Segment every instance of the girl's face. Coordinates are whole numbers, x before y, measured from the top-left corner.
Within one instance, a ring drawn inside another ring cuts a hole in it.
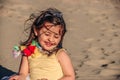
[[[40,28],[42,29],[37,31],[38,40],[42,48],[48,51],[52,50],[53,49],[58,46],[59,42],[61,41],[62,33],[62,29],[60,25],[56,25],[56,27],[54,24],[47,22],[45,22],[43,28]]]

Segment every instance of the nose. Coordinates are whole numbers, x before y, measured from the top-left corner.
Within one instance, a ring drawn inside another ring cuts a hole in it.
[[[54,37],[53,36],[49,36],[48,40],[51,42],[54,42]]]

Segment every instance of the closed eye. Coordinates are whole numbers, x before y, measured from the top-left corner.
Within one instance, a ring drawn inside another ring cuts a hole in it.
[[[51,33],[49,32],[45,32],[46,37],[47,36],[50,36]]]
[[[53,36],[57,39],[61,36],[57,34],[56,34]]]

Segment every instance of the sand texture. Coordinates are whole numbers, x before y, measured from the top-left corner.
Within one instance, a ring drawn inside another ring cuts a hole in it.
[[[20,55],[17,59],[13,58],[12,53],[12,49],[14,45],[18,45],[19,41],[24,39],[25,37],[23,33],[24,27],[24,21],[28,18],[31,13],[51,7],[55,7],[63,12],[67,27],[68,32],[65,36],[64,41],[63,43],[65,48],[67,49],[72,60],[76,75],[76,80],[120,80],[120,0],[0,0],[0,65],[1,65],[6,68],[16,72],[18,71],[20,62]]]

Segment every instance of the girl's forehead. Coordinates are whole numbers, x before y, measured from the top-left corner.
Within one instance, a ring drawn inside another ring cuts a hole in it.
[[[61,29],[61,25],[54,25],[54,24],[49,22],[45,22],[43,26],[47,28],[56,27],[60,27]]]
[[[45,22],[44,25],[45,26],[54,26],[54,24],[49,22]]]
[[[54,33],[61,34],[59,33],[63,30],[62,29],[61,25],[55,25],[52,23],[46,22],[43,27],[43,30],[46,30]]]

